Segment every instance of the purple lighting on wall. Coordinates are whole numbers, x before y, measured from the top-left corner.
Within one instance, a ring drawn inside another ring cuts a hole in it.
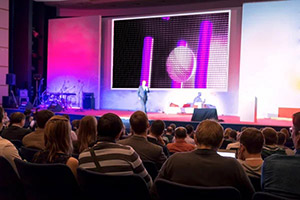
[[[162,19],[166,21],[170,20],[170,17],[162,17]]]
[[[172,79],[171,88],[181,88],[182,84],[181,82],[177,82],[173,80]],[[179,40],[177,43],[177,47],[182,46],[187,47],[187,42],[184,40]]]
[[[142,66],[140,80],[140,84],[141,86],[144,79],[147,83],[146,84],[149,88],[150,84],[151,77],[150,77],[152,65],[153,44],[153,38],[149,36],[148,36],[144,38],[143,54],[142,61]]]
[[[200,26],[199,39],[197,57],[197,65],[195,77],[195,88],[207,88],[207,76],[208,66],[209,60],[210,46],[212,31],[213,27],[212,22],[208,21],[203,21]]]

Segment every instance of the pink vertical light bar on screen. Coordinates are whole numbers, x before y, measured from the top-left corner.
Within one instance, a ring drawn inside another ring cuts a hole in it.
[[[174,81],[175,80],[172,80],[171,87],[172,88],[181,88],[182,84],[182,83]],[[177,43],[177,47],[178,47],[182,46],[187,47],[187,42],[184,40],[179,40]]]
[[[148,36],[144,38],[143,54],[142,61],[142,66],[140,80],[140,85],[141,85],[143,80],[144,80],[148,83],[145,84],[149,87],[150,87],[150,83],[151,79],[150,75],[151,73],[152,63],[153,47],[153,43],[154,39],[152,37]]]
[[[197,65],[195,77],[195,88],[207,88],[207,75],[209,59],[210,49],[211,38],[213,25],[210,21],[203,21],[200,26],[199,39],[198,49],[197,56]]]

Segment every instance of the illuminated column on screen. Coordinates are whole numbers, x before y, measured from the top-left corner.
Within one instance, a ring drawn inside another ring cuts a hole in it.
[[[150,87],[151,75],[152,62],[153,48],[153,43],[154,39],[151,37],[149,36],[144,38],[143,54],[142,61],[142,66],[140,80],[140,85],[142,85],[142,81],[144,80],[148,83],[146,84],[149,88]]]
[[[177,82],[173,80],[172,79],[171,88],[181,88],[182,87],[182,83],[181,82]],[[182,46],[187,47],[187,42],[184,40],[179,40],[177,43],[177,47]]]
[[[210,47],[211,37],[213,24],[209,21],[203,21],[200,26],[199,39],[197,57],[197,65],[195,77],[195,88],[207,88],[207,75],[209,59]]]

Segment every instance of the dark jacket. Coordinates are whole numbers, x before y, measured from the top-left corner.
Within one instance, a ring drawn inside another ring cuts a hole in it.
[[[11,126],[3,130],[3,131],[1,136],[6,139],[11,140],[18,140],[22,141],[23,137],[31,132],[31,130],[23,128],[21,128],[17,126]]]

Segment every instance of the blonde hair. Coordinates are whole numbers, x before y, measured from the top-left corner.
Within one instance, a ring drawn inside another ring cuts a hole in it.
[[[86,149],[87,149],[90,144],[96,141],[97,135],[97,121],[95,117],[91,116],[85,116],[80,120],[78,132],[78,140],[79,152],[81,152]]]
[[[71,131],[71,128],[70,123],[68,119],[62,116],[54,116],[50,118],[46,124],[44,132],[45,145],[45,149],[49,152],[47,160],[51,162],[54,157],[56,153],[61,152],[71,155],[73,149],[70,135]]]

